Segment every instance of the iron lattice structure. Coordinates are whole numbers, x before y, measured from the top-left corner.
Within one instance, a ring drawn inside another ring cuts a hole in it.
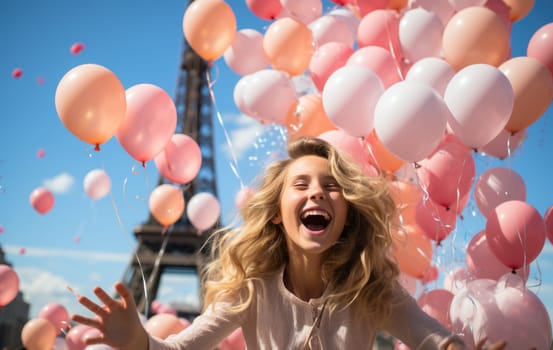
[[[163,227],[150,215],[146,222],[134,229],[137,246],[122,280],[132,291],[140,312],[150,316],[150,308],[147,304],[156,299],[163,274],[168,272],[199,275],[207,257],[202,248],[207,237],[217,226],[201,235],[184,214],[166,233]],[[213,107],[209,89],[209,64],[195,53],[184,38],[174,100],[177,110],[177,132],[187,135],[194,139],[201,148],[202,162],[199,173],[193,181],[185,186],[183,193],[186,202],[197,193],[208,192],[217,195],[213,137]],[[179,304],[180,306],[171,305],[177,310],[179,317],[193,318],[200,312],[200,308]],[[168,181],[160,175],[158,185]],[[203,289],[198,285],[198,290]]]

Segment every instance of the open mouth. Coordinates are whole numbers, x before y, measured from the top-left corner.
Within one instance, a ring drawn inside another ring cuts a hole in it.
[[[300,218],[301,223],[310,230],[314,231],[318,231],[323,230],[328,226],[331,220],[329,213],[323,210],[308,210],[303,212]]]

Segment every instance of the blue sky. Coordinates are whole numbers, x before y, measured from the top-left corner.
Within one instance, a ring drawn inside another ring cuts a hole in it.
[[[182,21],[187,1],[179,0],[94,1],[60,0],[51,2],[24,0],[0,1],[0,105],[2,124],[0,142],[0,224],[3,228],[0,243],[18,274],[25,298],[32,302],[31,317],[35,317],[44,304],[55,301],[64,304],[71,313],[81,311],[67,285],[81,293],[89,293],[94,285],[109,287],[122,277],[136,244],[131,230],[148,218],[147,199],[159,176],[152,160],[143,168],[123,150],[115,138],[102,145],[100,153],[78,139],[63,126],[56,113],[54,99],[57,83],[68,70],[80,64],[91,63],[102,65],[114,72],[126,88],[141,83],[152,83],[174,96],[182,39]],[[218,186],[223,218],[226,222],[232,215],[235,195],[241,183],[248,184],[272,151],[282,147],[281,135],[277,127],[263,127],[251,118],[241,116],[232,99],[233,88],[240,76],[229,70],[222,58],[215,61],[213,71],[216,103],[214,121]],[[524,178],[527,188],[527,201],[543,214],[553,203],[553,187],[551,183],[553,144],[552,136],[553,110],[549,109],[528,131],[528,136],[521,147],[508,159],[500,161],[476,154],[477,175],[494,166],[512,167]],[[528,16],[514,23],[512,36],[513,56],[525,55],[527,43],[537,29],[553,20],[553,4],[546,0],[538,0]],[[553,315],[553,245],[548,242],[533,266],[529,283]],[[472,199],[457,226],[454,244],[462,247],[486,225]],[[96,168],[104,168],[112,180],[111,195],[95,201],[85,195],[82,184],[85,174]],[[49,213],[40,216],[29,204],[29,194],[39,185],[55,188],[56,203]],[[252,28],[263,33],[270,22],[256,18],[241,0],[227,1],[233,7],[239,29]],[[78,55],[70,54],[70,46],[76,42],[84,43],[85,49]],[[232,153],[238,158],[238,176],[231,171]],[[15,80],[10,73],[17,67],[23,69],[23,76]],[[333,8],[329,2],[325,2],[324,12]],[[46,153],[43,158],[36,157],[41,148]]]

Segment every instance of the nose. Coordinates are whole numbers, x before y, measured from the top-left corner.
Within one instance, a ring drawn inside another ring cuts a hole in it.
[[[324,199],[325,195],[324,192],[320,186],[313,186],[313,187],[310,194],[310,199],[316,199],[320,200]]]

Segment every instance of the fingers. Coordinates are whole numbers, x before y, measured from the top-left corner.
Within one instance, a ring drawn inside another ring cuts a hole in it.
[[[99,320],[95,318],[93,318],[85,317],[81,315],[75,314],[76,315],[72,315],[71,319],[76,322],[89,326],[96,328],[100,328],[101,324]]]
[[[109,309],[113,309],[117,304],[117,301],[112,298],[101,288],[98,287],[94,289],[95,296],[96,295]]]
[[[136,308],[136,304],[135,303],[134,298],[130,291],[123,283],[119,282],[115,283],[115,288],[117,292],[121,297],[125,303],[125,305],[129,308],[135,309]]]
[[[103,308],[85,296],[80,296],[78,299],[79,303],[86,307],[89,310],[101,317],[105,317],[107,313],[106,312]]]

